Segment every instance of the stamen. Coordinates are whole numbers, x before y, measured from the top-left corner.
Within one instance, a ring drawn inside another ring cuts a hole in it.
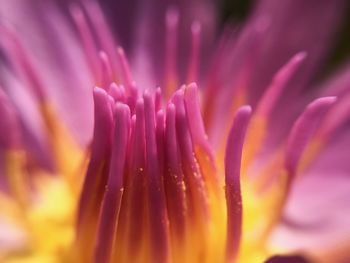
[[[141,98],[136,105],[136,118],[135,131],[134,144],[132,149],[132,153],[134,157],[132,160],[132,164],[130,174],[130,185],[129,189],[130,193],[130,207],[129,222],[130,220],[129,229],[130,232],[129,237],[129,245],[131,250],[129,252],[138,248],[138,244],[141,243],[140,236],[143,232],[142,228],[145,226],[143,224],[145,216],[144,200],[146,195],[144,187],[146,180],[145,181],[146,175],[146,162],[145,151],[146,147],[145,142],[145,124],[144,107],[144,103]]]
[[[221,72],[220,68],[222,67],[222,62],[226,60],[228,52],[227,53],[228,45],[231,49],[235,44],[236,38],[232,36],[233,34],[232,29],[226,27],[221,38],[220,39],[213,56],[211,65],[209,69],[210,74],[208,75],[207,84],[204,91],[203,101],[204,109],[205,109],[204,116],[205,123],[208,123],[213,113],[213,108],[217,102],[216,101],[216,96],[218,93],[218,87],[222,87],[219,85],[221,77]]]
[[[188,83],[197,81],[198,75],[199,66],[200,48],[201,27],[201,25],[198,21],[194,21],[191,27],[191,36],[192,34],[191,43],[191,52],[188,71],[187,81]]]
[[[109,86],[113,81],[113,73],[111,67],[110,61],[108,56],[104,51],[100,51],[99,54],[101,69],[101,84],[103,88],[107,90]]]
[[[258,105],[256,110],[256,114],[260,116],[267,117],[269,116],[277,101],[290,80],[294,75],[306,57],[306,52],[299,52],[290,59],[277,73],[274,77],[270,85],[263,95]]]
[[[213,152],[209,143],[207,135],[205,131],[203,120],[200,110],[198,91],[197,85],[195,83],[191,83],[185,90],[185,100],[186,112],[188,116],[188,121],[197,158],[200,165],[201,171],[203,175],[207,185],[213,189],[217,194],[222,191],[217,174],[217,170]]]
[[[95,263],[108,263],[111,256],[111,251],[116,232],[121,201],[123,193],[123,181],[126,155],[128,143],[130,124],[130,111],[128,106],[117,102],[115,110],[115,120],[113,149],[110,166],[108,180],[105,191],[100,216],[99,229],[97,235],[97,244],[95,254]]]
[[[121,68],[121,75],[122,79],[128,90],[132,88],[134,86],[133,83],[130,69],[129,64],[124,51],[120,46],[117,50],[118,57]]]
[[[108,92],[110,96],[114,99],[115,102],[120,102],[125,103],[126,101],[126,96],[124,86],[120,85],[119,86],[115,83],[114,82],[110,84]]]
[[[205,116],[205,121],[211,140],[211,145],[220,151],[224,149],[221,130],[228,131],[230,127],[226,124],[229,123],[221,118],[231,119],[239,106],[245,104],[250,98],[247,96],[252,96],[252,91],[248,92],[251,87],[252,74],[258,52],[261,50],[261,40],[268,27],[263,26],[259,29],[257,28],[246,34],[238,39],[236,45],[238,53],[230,55],[237,55],[239,59],[230,63],[226,53],[224,53],[224,60],[229,63],[222,63],[219,65],[222,76],[216,79],[220,82],[209,88],[206,94]],[[242,47],[243,40],[248,42]],[[230,40],[228,44],[232,44]],[[234,76],[231,72],[235,72]]]
[[[177,44],[179,14],[178,10],[175,8],[168,8],[166,15],[166,28],[165,51],[165,82],[164,84],[165,88],[165,92],[166,98],[169,98],[170,96],[175,90],[178,85],[177,72],[176,66],[177,66]]]
[[[81,259],[82,262],[90,262],[93,255],[91,254],[93,250],[95,242],[95,238],[99,214],[104,192],[104,188],[107,182],[107,178],[109,167],[109,160],[111,152],[113,121],[112,110],[110,106],[108,94],[103,89],[95,87],[94,90],[94,115],[95,117],[94,132],[91,157],[81,194],[78,210],[77,233],[77,246],[82,258]]]
[[[162,92],[160,87],[159,86],[156,90],[155,95],[155,108],[157,112],[161,109],[162,105]]]
[[[213,154],[210,147],[207,134],[206,134],[202,116],[200,110],[199,98],[197,85],[194,83],[190,83],[185,90],[185,97],[186,111],[188,115],[189,120],[189,124],[194,144],[199,145],[205,152],[209,157],[212,164],[215,167]]]
[[[285,156],[285,160],[284,164],[288,175],[287,189],[289,189],[292,181],[296,175],[299,162],[306,147],[312,138],[324,116],[329,109],[336,101],[336,97],[326,97],[317,99],[308,105],[306,109],[296,121],[292,129],[288,139],[287,144]]]
[[[165,120],[164,111],[161,109],[157,111],[156,118],[156,132],[157,150],[160,168],[160,174],[163,175],[164,175],[164,167],[165,155],[164,157],[165,150],[164,146],[165,124]]]
[[[184,182],[184,177],[179,156],[178,142],[176,134],[175,113],[176,115],[175,105],[171,103],[167,106],[166,115],[166,149],[166,162],[167,166],[165,169],[164,182],[165,186],[168,212],[169,213],[170,227],[172,237],[184,237],[185,225],[185,217],[187,209],[186,204],[186,190]]]
[[[148,196],[149,200],[148,204],[149,208],[150,229],[152,258],[153,262],[166,263],[169,259],[169,248],[168,221],[164,191],[162,184],[160,170],[157,153],[157,147],[155,133],[155,116],[154,101],[151,95],[147,91],[144,93],[145,109],[145,119],[146,143],[146,162],[147,180]]]
[[[320,131],[320,136],[325,140],[329,139],[331,135],[349,119],[350,113],[350,94],[340,97],[337,101],[337,102],[327,115],[324,122],[324,126],[323,124]]]
[[[99,66],[99,59],[97,55],[97,46],[85,16],[80,8],[75,4],[70,5],[70,12],[74,22],[79,34],[90,69],[94,77],[95,82],[99,83],[101,79],[101,70]]]
[[[277,72],[269,86],[262,96],[262,97],[258,104],[249,128],[247,137],[247,141],[250,142],[248,147],[245,150],[242,168],[244,170],[243,174],[247,174],[246,170],[254,159],[261,146],[263,142],[266,137],[266,133],[268,121],[269,117],[284,89],[287,85],[290,80],[294,75],[299,68],[301,64],[304,60],[306,56],[306,52],[300,52],[295,55]]]
[[[251,108],[248,106],[244,106],[239,108],[235,115],[232,127],[229,134],[226,150],[225,159],[225,179],[226,185],[225,189],[226,193],[227,215],[227,227],[226,262],[234,262],[238,255],[241,238],[242,224],[242,202],[240,182],[240,172],[242,153],[244,139],[251,114]]]
[[[203,178],[200,172],[193,147],[193,144],[188,123],[184,101],[184,90],[180,89],[174,94],[173,101],[176,107],[176,127],[179,146],[184,175],[184,179],[186,184],[187,193],[189,204],[189,212],[191,212],[191,220],[198,222],[202,222],[209,219],[209,215],[207,194]]]
[[[145,137],[144,114],[144,104],[143,99],[140,99],[136,104],[136,113],[133,117],[134,128],[131,135],[131,142],[129,156],[129,167],[125,182],[125,186],[117,233],[117,238],[114,255],[112,259],[115,261],[131,260],[138,257],[142,246],[143,239],[146,233],[145,228],[146,211],[145,202],[146,195],[145,186],[146,179],[145,162]]]
[[[28,82],[28,85],[32,90],[36,98],[38,99],[41,104],[45,101],[44,88],[37,72],[25,49],[17,38],[16,34],[12,30],[6,26],[0,25],[0,32],[4,35],[3,39],[6,40],[2,42],[6,51],[6,54],[13,65],[17,72],[24,80]]]
[[[101,10],[97,2],[91,1],[83,1],[83,5],[86,11],[91,22],[91,24],[97,37],[97,41],[99,42],[99,49],[104,50],[108,55],[112,59],[110,60],[113,74],[117,79],[119,77],[118,72],[118,65],[114,62],[117,57],[115,49],[116,44],[115,43],[114,38],[111,33],[112,32],[109,28],[105,20]]]

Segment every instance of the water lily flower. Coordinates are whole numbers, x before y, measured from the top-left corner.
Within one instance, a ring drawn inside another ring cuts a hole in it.
[[[98,263],[125,262],[190,262],[347,262],[350,258],[349,161],[349,67],[345,66],[333,77],[321,84],[316,79],[343,16],[346,0],[258,0],[244,26],[228,25],[220,31],[214,2],[202,0],[180,1],[101,1],[102,9],[97,1],[39,1],[17,0],[0,3],[0,262],[94,262]]]

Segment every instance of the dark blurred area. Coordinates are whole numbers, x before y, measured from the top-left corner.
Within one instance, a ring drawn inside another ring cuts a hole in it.
[[[307,263],[310,261],[308,261],[304,258],[300,256],[274,256],[266,261],[265,263]]]
[[[347,8],[345,12],[344,21],[338,32],[337,39],[335,39],[334,46],[329,55],[328,62],[323,70],[321,75],[324,76],[335,69],[340,65],[344,63],[350,56],[350,1],[348,1]],[[231,21],[236,23],[241,22],[248,16],[253,5],[254,0],[221,0],[221,23],[224,24]]]
[[[226,22],[229,20],[241,21],[242,20],[248,15],[250,10],[252,6],[252,0],[234,0],[236,1],[228,0],[222,0],[221,3],[221,12],[222,22]]]

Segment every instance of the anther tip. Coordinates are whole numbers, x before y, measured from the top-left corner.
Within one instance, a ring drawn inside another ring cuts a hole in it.
[[[252,111],[252,107],[249,105],[243,105],[245,106],[241,106],[237,111],[237,114],[247,115],[247,116],[251,115]]]
[[[198,87],[197,83],[196,82],[192,82],[188,84],[188,88],[191,89],[197,89]]]
[[[330,106],[336,102],[337,101],[337,97],[335,96],[329,96],[325,97],[322,97],[317,99],[309,105],[312,106],[319,105]]]
[[[191,26],[191,30],[193,34],[197,34],[200,33],[201,29],[201,23],[198,21],[193,21],[192,25]]]
[[[305,51],[301,51],[295,55],[294,61],[296,62],[300,62],[304,60],[307,56],[307,52]]]
[[[124,56],[125,54],[124,49],[120,46],[117,47],[117,52],[120,56]]]
[[[171,7],[169,7],[166,12],[166,22],[169,26],[173,26],[177,24],[179,19],[179,12],[177,8],[173,6]]]
[[[103,88],[96,86],[94,86],[93,91],[94,94],[105,94],[106,92]]]

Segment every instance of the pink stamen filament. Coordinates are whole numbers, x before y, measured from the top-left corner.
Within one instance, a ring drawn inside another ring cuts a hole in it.
[[[242,226],[242,202],[240,182],[240,172],[242,153],[245,135],[250,118],[251,112],[251,108],[248,106],[242,106],[237,112],[234,118],[233,124],[228,139],[225,157],[225,172],[227,215],[227,229],[226,252],[226,258],[227,262],[234,262],[238,255],[241,238]]]

